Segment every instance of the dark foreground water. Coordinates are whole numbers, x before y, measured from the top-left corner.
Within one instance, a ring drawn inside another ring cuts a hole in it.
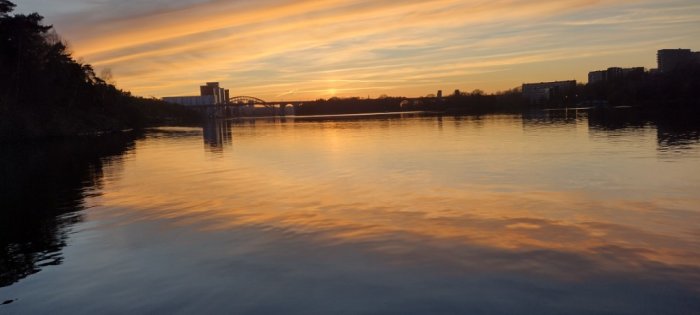
[[[692,124],[623,117],[624,113],[598,115],[552,112],[518,116],[442,117],[412,115],[214,122],[203,128],[160,128],[141,135],[110,136],[79,141],[3,146],[0,155],[0,304],[0,314],[210,314],[347,314],[370,313],[427,314],[700,314],[700,126]]]

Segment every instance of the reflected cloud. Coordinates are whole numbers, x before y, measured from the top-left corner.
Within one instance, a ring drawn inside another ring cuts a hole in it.
[[[89,214],[89,227],[70,235],[76,244],[63,264],[62,276],[29,281],[1,292],[18,301],[6,309],[37,313],[58,307],[67,312],[98,312],[100,308],[123,312],[215,312],[224,309],[236,313],[324,313],[343,312],[458,313],[531,314],[563,313],[682,314],[700,307],[700,234],[695,159],[682,155],[669,164],[657,158],[656,127],[605,129],[583,116],[565,120],[558,116],[433,116],[391,115],[370,116],[232,120],[201,128],[157,128],[135,144],[116,180],[104,179],[98,197],[88,199],[98,205]],[[202,152],[203,137],[207,151],[211,142],[218,159]],[[218,145],[237,147],[220,154]],[[94,303],[77,303],[88,298]]]
[[[700,202],[697,198],[653,198],[644,202],[586,192],[549,191],[509,185],[473,185],[456,188],[447,186],[433,174],[417,169],[385,176],[381,181],[356,183],[353,179],[357,172],[369,171],[334,168],[335,163],[346,163],[343,157],[355,159],[351,134],[358,136],[376,128],[391,130],[408,128],[402,119],[409,119],[423,128],[436,129],[435,117],[385,115],[374,117],[333,117],[295,118],[293,123],[258,120],[235,122],[225,127],[245,150],[236,150],[228,162],[238,166],[235,173],[212,174],[208,185],[188,189],[186,194],[175,196],[166,192],[179,187],[181,183],[164,183],[156,188],[136,191],[112,191],[104,199],[148,220],[166,220],[176,225],[195,226],[208,231],[226,231],[247,228],[282,231],[296,235],[315,235],[317,241],[332,244],[383,244],[376,248],[369,246],[367,250],[390,253],[416,241],[454,246],[477,247],[505,253],[537,252],[541,251],[606,260],[611,251],[621,251],[617,261],[605,261],[603,268],[614,268],[616,272],[628,268],[627,264],[659,264],[675,268],[700,265],[695,223],[700,221],[700,214],[682,210]],[[471,133],[498,130],[499,126],[511,126],[498,132],[510,135],[516,116],[453,117],[455,124],[444,125],[441,133],[462,130]],[[555,124],[536,125],[525,133],[556,132],[564,137],[550,144],[554,149],[571,140],[566,121],[563,129]],[[298,173],[293,169],[310,166],[325,168],[327,174]],[[307,150],[298,149],[300,133],[317,140],[302,140]],[[411,188],[414,182],[430,188],[424,191]],[[478,156],[480,148],[472,142],[472,155]],[[585,116],[577,116],[579,120],[574,126],[585,125]],[[342,180],[345,191],[337,191],[337,180]],[[215,185],[220,192],[209,191],[209,185]],[[248,141],[259,142],[253,150]],[[679,216],[686,218],[682,222],[672,219]],[[498,152],[490,151],[489,156],[498,156]],[[344,137],[342,145],[335,140]],[[391,170],[391,164],[381,166]],[[320,144],[324,149],[312,147]]]
[[[364,203],[338,203],[338,197],[320,195],[316,204],[300,204],[296,199],[277,195],[274,201],[257,201],[248,205],[239,201],[237,209],[227,207],[230,202],[225,199],[178,201],[178,208],[164,211],[168,198],[150,196],[148,201],[155,207],[146,209],[137,204],[129,205],[127,196],[111,195],[110,199],[121,204],[144,219],[167,222],[176,226],[189,226],[213,234],[245,230],[255,230],[281,235],[286,239],[298,240],[330,257],[335,248],[349,250],[355,255],[374,255],[384,264],[412,268],[426,268],[454,274],[505,274],[517,273],[545,281],[572,283],[595,281],[607,277],[614,277],[622,281],[644,283],[665,281],[669,279],[700,292],[700,257],[697,240],[689,236],[681,237],[677,233],[665,234],[655,233],[632,226],[589,221],[544,219],[545,213],[551,216],[562,205],[537,198],[535,203],[538,209],[520,208],[502,208],[502,203],[512,205],[534,203],[530,198],[496,194],[487,198],[480,191],[481,198],[465,198],[458,201],[451,200],[448,204],[473,204],[481,206],[478,215],[468,209],[446,211],[432,203],[420,203],[411,198],[404,205],[371,206]],[[564,204],[586,203],[575,196],[557,196],[550,194],[546,200],[561,198]],[[624,207],[602,205],[600,211],[623,211]],[[518,217],[527,212],[542,212],[542,216]],[[698,222],[700,215],[693,214],[685,219],[690,222]],[[243,195],[251,193],[238,187],[234,190]],[[633,211],[659,211],[657,207]],[[280,189],[275,184],[268,192]],[[415,209],[410,212],[396,209]],[[678,228],[692,230],[691,226]]]
[[[606,225],[602,222],[615,221],[615,217],[602,214],[618,211],[618,215],[669,211],[676,212],[663,204],[691,204],[698,200],[661,200],[642,204],[612,199],[597,201],[594,197],[581,194],[526,190],[522,188],[505,186],[493,187],[475,186],[459,191],[442,188],[438,192],[413,192],[408,200],[389,199],[392,203],[386,205],[387,209],[406,208],[412,212],[393,212],[348,198],[334,191],[316,190],[312,192],[304,192],[293,188],[304,183],[303,178],[294,175],[277,173],[279,169],[264,170],[280,162],[273,156],[258,156],[265,168],[254,168],[257,175],[240,173],[246,180],[245,187],[259,187],[241,190],[240,183],[233,184],[241,194],[263,195],[278,190],[291,190],[296,197],[285,197],[241,206],[237,210],[222,208],[212,211],[211,215],[234,216],[233,220],[221,219],[214,225],[226,227],[228,221],[234,224],[271,225],[289,229],[298,224],[303,228],[324,229],[334,226],[343,228],[345,234],[358,235],[400,230],[418,235],[428,235],[438,238],[458,237],[473,243],[487,240],[486,245],[507,248],[526,246],[565,248],[569,247],[583,249],[616,242],[622,246],[636,244],[641,247],[654,243],[663,248],[675,248],[674,242],[681,247],[692,248],[693,244],[686,239],[666,239],[664,233],[657,235],[647,235],[642,231],[659,229],[640,219],[629,221],[630,227]],[[278,134],[280,128],[287,128],[278,145],[290,141],[278,149],[288,152],[286,145],[294,146],[295,133],[311,129],[326,136],[320,137],[328,141],[324,150],[354,156],[349,150],[353,147],[352,138],[345,136],[342,145],[335,141],[341,134],[362,134],[365,127],[404,128],[403,119],[420,119],[425,128],[435,128],[435,118],[407,115],[354,116],[295,118],[292,125],[277,121],[265,122],[253,129],[243,124],[233,126],[233,135],[240,134],[242,142],[248,138]],[[546,113],[544,118],[523,118],[523,124],[535,123],[532,132],[556,132],[569,135],[568,126],[574,126],[573,133],[579,128],[587,135],[586,121],[588,112],[574,112],[572,122],[560,113]],[[476,132],[497,130],[499,125],[509,125],[517,116],[453,117],[455,129]],[[428,184],[430,174],[406,172],[387,178],[387,182],[367,183],[347,188],[357,190],[353,195],[367,195],[362,199],[373,197],[373,191],[385,191],[387,183],[409,183],[419,177]],[[565,213],[575,213],[577,209],[597,209],[588,216],[560,221],[542,220],[565,208],[572,208]],[[563,129],[549,123],[540,126],[536,123],[539,119],[561,121]],[[303,200],[315,195],[320,202],[312,204],[298,203],[297,198]],[[214,198],[216,204],[225,206],[227,196],[223,195]],[[664,258],[674,261],[685,256],[675,252]],[[282,207],[296,211],[279,213],[273,210]],[[676,226],[675,228],[693,232],[692,226]],[[696,255],[686,255],[690,262],[698,263]],[[455,205],[478,205],[478,209],[460,207]],[[700,219],[696,214],[685,213],[683,215]],[[508,134],[514,131],[507,129],[499,131]],[[562,144],[553,141],[554,148]],[[148,195],[152,199],[159,194]],[[158,204],[156,199],[148,202]]]

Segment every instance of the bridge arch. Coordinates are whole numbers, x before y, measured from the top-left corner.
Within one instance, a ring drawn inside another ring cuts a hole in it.
[[[257,105],[268,105],[266,104],[268,103],[261,99],[255,97],[247,96],[236,96],[229,99],[229,102],[233,104],[237,104],[248,105],[252,104]]]

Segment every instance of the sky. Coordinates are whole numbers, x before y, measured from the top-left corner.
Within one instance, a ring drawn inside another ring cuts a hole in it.
[[[575,79],[585,84],[588,72],[613,66],[630,67],[635,66],[656,67],[656,50],[666,48],[688,48],[700,51],[700,1],[692,0],[293,0],[19,0],[17,9],[19,13],[40,12],[70,45],[75,57],[94,66],[98,73],[109,68],[117,86],[139,96],[152,97],[199,95],[199,85],[217,80],[235,96],[242,95],[258,97],[268,101],[285,100],[292,101],[334,97],[422,96],[442,90],[447,94],[454,90],[495,92],[517,87],[523,83]]]

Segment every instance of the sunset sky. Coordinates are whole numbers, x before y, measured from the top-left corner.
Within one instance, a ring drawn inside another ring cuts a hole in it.
[[[456,89],[468,91],[478,88],[491,92],[515,87],[524,82],[575,79],[586,83],[588,71],[615,66],[633,66],[656,67],[656,50],[663,48],[689,48],[700,51],[700,2],[696,0],[375,0],[245,0],[20,0],[17,12],[40,12],[69,43],[76,57],[94,65],[97,70],[110,68],[118,86],[137,95],[157,97],[198,94],[198,86],[207,81],[219,81],[235,95],[251,95],[267,100],[303,100],[335,96],[426,95],[441,89],[448,93]]]

